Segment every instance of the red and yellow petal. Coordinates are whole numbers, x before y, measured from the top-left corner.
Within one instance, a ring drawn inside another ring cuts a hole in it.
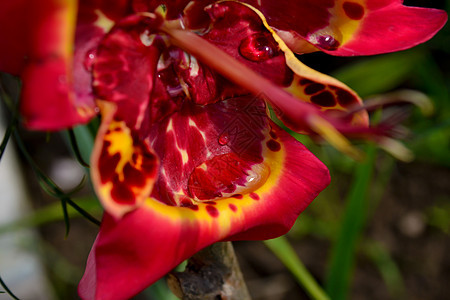
[[[329,175],[326,167],[303,146],[277,126],[271,122],[272,132],[267,135],[263,152],[264,160],[263,166],[266,170],[264,183],[252,190],[229,197],[205,202],[199,202],[195,205],[187,207],[169,206],[153,198],[148,198],[144,205],[117,220],[106,214],[99,234],[90,255],[86,272],[79,286],[80,296],[84,299],[122,299],[131,297],[161,277],[178,264],[206,246],[218,241],[245,239],[264,239],[276,237],[287,232],[293,224],[299,214],[329,182]]]
[[[263,0],[261,1],[244,1],[260,9],[267,19],[270,25],[274,27],[293,51],[299,53],[311,52],[319,49],[333,55],[351,56],[358,55],[370,55],[403,50],[424,42],[431,38],[446,23],[447,15],[443,10],[402,6],[402,0],[385,0],[381,1],[371,0],[331,0],[277,1]]]
[[[293,71],[294,75],[289,87],[283,88],[298,99],[307,103],[311,103],[321,108],[322,111],[328,112],[343,111],[356,108],[362,104],[362,101],[356,93],[346,85],[333,77],[323,74],[305,65],[297,59],[291,50],[274,30],[270,27],[262,13],[254,8],[249,6],[260,18],[267,31],[269,31],[281,50],[284,54],[287,66]],[[354,114],[349,122],[353,126],[368,126],[368,114],[364,111]],[[283,119],[283,112],[279,112],[279,116]]]
[[[390,1],[369,1],[358,3],[360,1],[345,1],[342,3],[345,16],[353,23],[360,22],[356,27],[356,23],[348,29],[342,25],[338,25],[343,37],[342,44],[335,53],[329,52],[329,54],[346,56],[361,55],[370,55],[398,51],[413,47],[430,39],[443,27],[447,20],[447,13],[442,10],[428,8],[410,7],[402,5],[402,0],[392,0]],[[351,10],[362,10],[359,6],[363,7],[364,13],[356,12],[354,16]],[[364,16],[358,19],[360,14]],[[349,8],[346,8],[346,3]]]
[[[225,1],[210,6],[207,10],[212,20],[209,32],[201,37],[224,51],[240,62],[273,82],[295,97],[296,100],[312,104],[326,112],[345,111],[360,106],[362,102],[358,95],[351,89],[341,82],[331,77],[311,69],[299,61],[285,43],[269,25],[262,13],[250,5],[233,1]],[[347,122],[350,126],[359,126],[368,127],[368,117],[365,110],[353,115]],[[279,117],[284,121],[286,115],[284,111],[276,111]],[[308,128],[301,129],[298,125],[294,127],[296,131],[307,132]],[[259,84],[254,81],[254,85]],[[291,123],[296,120],[290,120]]]
[[[91,160],[91,168],[92,180],[97,194],[102,204],[107,211],[116,218],[120,218],[126,213],[140,206],[151,193],[156,177],[158,165],[158,160],[148,144],[139,140],[136,133],[122,120],[115,119],[117,109],[117,105],[109,102],[99,101],[99,105],[102,113],[102,124],[97,135]]]

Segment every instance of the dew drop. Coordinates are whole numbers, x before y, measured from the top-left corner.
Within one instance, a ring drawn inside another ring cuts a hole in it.
[[[83,64],[84,66],[87,71],[91,71],[96,58],[96,48],[94,48],[87,51]]]
[[[220,135],[218,139],[218,143],[222,146],[224,146],[228,144],[230,139],[229,135],[228,133],[224,133]]]
[[[340,45],[339,41],[336,40],[333,36],[329,35],[322,35],[317,38],[317,42],[319,47],[323,48],[324,50],[328,50],[333,51],[331,50],[336,50]]]
[[[239,47],[239,51],[242,56],[247,59],[254,62],[262,62],[267,60],[277,55],[279,51],[278,50],[278,46],[271,36],[267,34],[261,33],[257,33],[243,39]]]

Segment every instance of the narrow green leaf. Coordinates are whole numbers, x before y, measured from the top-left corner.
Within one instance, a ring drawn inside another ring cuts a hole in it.
[[[36,227],[53,222],[60,221],[64,219],[61,209],[61,204],[57,202],[36,210],[29,214],[13,222],[0,226],[0,235],[25,228]],[[87,211],[93,215],[100,216],[103,210],[96,198],[92,197],[85,198],[77,198],[73,200],[76,206],[83,207],[82,211]],[[68,214],[70,218],[80,217],[80,213],[72,206],[68,206]]]
[[[16,300],[20,300],[19,298],[15,296],[12,292],[7,286],[0,276],[0,284],[7,294],[12,298]]]
[[[10,102],[12,106],[13,111],[12,112],[12,118],[3,138],[2,142],[0,146],[0,160],[1,160],[10,138],[12,134],[15,130],[18,122],[18,105],[13,105],[11,100],[9,96],[4,89],[1,83],[0,86],[0,95],[2,99],[6,102]],[[9,99],[8,101],[5,99]]]
[[[328,300],[330,299],[303,264],[286,238],[283,236],[278,238],[270,240],[264,241],[265,245],[274,253],[296,278],[298,282],[306,291],[310,295],[312,299],[319,300]]]
[[[393,299],[404,299],[405,288],[403,278],[399,269],[396,263],[389,253],[383,245],[375,241],[373,241],[364,243],[363,249],[366,255],[373,261],[375,265],[378,269]]]
[[[326,283],[326,290],[333,300],[346,300],[348,292],[354,264],[356,247],[361,235],[363,229],[366,223],[366,219],[368,207],[367,194],[368,189],[372,175],[376,152],[375,146],[371,145],[368,147],[366,159],[363,163],[359,164],[356,168],[353,181],[346,203],[347,203],[342,222],[342,226],[335,244],[332,249],[330,267]]]
[[[1,160],[9,140],[11,136],[15,129],[15,121],[14,119],[8,127],[3,138],[2,142],[0,146],[0,160]]]
[[[65,217],[68,216],[67,211],[66,205],[69,204],[83,216],[96,225],[100,225],[100,221],[99,221],[81,208],[73,202],[67,194],[66,194],[37,166],[29,154],[24,145],[20,137],[16,131],[15,136],[16,143],[28,162],[31,166],[33,171],[40,181],[44,181],[42,182],[48,187],[43,189],[45,190],[50,189],[51,192],[49,194],[56,197],[60,199],[63,211]],[[70,225],[68,223],[69,219],[65,218],[66,225],[66,229],[70,228]]]
[[[70,143],[73,151],[78,162],[83,166],[87,168],[89,168],[89,166],[84,160],[80,151],[75,134],[73,129],[69,129],[68,131]]]

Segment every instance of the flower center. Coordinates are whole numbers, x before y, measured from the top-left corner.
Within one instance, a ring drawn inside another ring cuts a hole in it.
[[[270,173],[270,167],[265,164],[262,153],[269,129],[265,103],[250,96],[241,96],[206,105],[199,105],[189,101],[184,103],[182,108],[165,119],[153,125],[150,131],[146,135],[161,163],[157,182],[151,196],[168,205],[189,206],[199,202],[229,197],[235,194],[246,194],[254,191],[265,183]]]

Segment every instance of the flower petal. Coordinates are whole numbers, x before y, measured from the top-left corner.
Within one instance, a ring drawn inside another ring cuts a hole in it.
[[[101,127],[97,135],[91,160],[91,168],[92,179],[96,192],[104,207],[108,212],[118,218],[122,217],[126,213],[140,206],[150,194],[152,190],[156,176],[156,172],[159,162],[148,144],[140,142],[136,132],[132,129],[122,120],[117,120],[117,105],[109,102],[98,102],[101,109],[103,118]]]
[[[0,44],[5,45],[0,48],[0,70],[20,75],[23,81],[22,100],[21,110],[27,126],[33,129],[53,130],[71,126],[75,124],[87,122],[94,113],[94,102],[81,102],[73,95],[72,57],[77,3],[73,0],[39,2],[26,0],[20,1],[8,1],[1,4],[0,15],[0,26],[11,30],[4,30],[0,38]]]
[[[160,278],[178,264],[206,246],[221,240],[256,239],[264,239],[276,237],[288,231],[300,213],[329,182],[329,173],[320,161],[316,158],[302,145],[273,123],[269,123],[272,129],[267,135],[267,141],[264,145],[264,163],[270,170],[264,184],[250,193],[238,194],[212,202],[199,202],[194,206],[186,207],[170,206],[150,197],[143,206],[127,214],[118,221],[106,213],[99,234],[90,255],[86,272],[79,286],[80,296],[84,299],[120,299],[129,298]]]
[[[212,20],[209,31],[201,37],[213,44],[245,65],[275,83],[294,96],[299,101],[311,103],[325,111],[331,113],[348,110],[360,106],[362,102],[358,95],[346,85],[335,79],[314,70],[301,63],[278,35],[270,28],[261,12],[250,6],[236,2],[225,1],[220,3],[211,5],[207,10]],[[353,126],[367,126],[368,120],[366,111],[361,111],[347,121]],[[290,126],[298,131],[305,132],[308,128],[301,129],[300,126]],[[283,111],[276,110],[279,117],[283,120],[285,119]],[[258,82],[253,82],[253,85],[258,85]]]
[[[80,0],[75,35],[75,42],[73,62],[73,88],[77,102],[94,104],[94,97],[92,89],[92,69],[97,57],[97,47],[104,36],[119,20],[131,11],[129,0],[112,1],[96,0],[97,1],[85,0]]]
[[[148,117],[147,111],[150,101],[155,79],[159,57],[164,43],[160,37],[153,34],[153,31],[161,21],[154,15],[149,13],[149,16],[142,16],[134,15],[124,19],[113,27],[109,33],[102,40],[97,50],[95,62],[92,67],[94,92],[98,99],[116,103],[117,109],[115,118],[123,120],[130,129],[137,130],[145,123],[144,119]],[[154,120],[146,120],[150,123]]]
[[[402,6],[402,0],[384,0],[380,1],[370,0],[314,0],[292,1],[285,0],[279,1],[262,0],[260,1],[244,1],[260,9],[267,19],[269,24],[276,29],[293,51],[300,53],[315,51],[313,47],[306,45],[305,40],[321,50],[333,55],[351,56],[358,55],[370,55],[403,50],[424,42],[431,38],[446,23],[447,15],[443,10]]]
[[[208,32],[201,37],[210,43],[202,42],[198,36],[184,32],[167,29],[168,33],[172,36],[177,44],[226,77],[256,94],[260,94],[268,98],[280,118],[292,129],[298,132],[311,132],[310,116],[318,114],[317,107],[324,111],[332,113],[353,108],[361,105],[361,100],[352,90],[337,80],[313,70],[302,64],[294,55],[285,44],[267,24],[262,14],[253,7],[235,2],[222,2],[209,7],[208,11],[213,21]],[[339,121],[342,129],[346,130],[352,127],[358,128],[362,127],[367,128],[368,119],[365,111],[361,111],[348,119]],[[269,83],[251,70],[251,69],[266,77],[274,83]],[[310,106],[300,105],[300,101],[315,104]],[[226,53],[220,53],[217,48],[222,50]],[[289,93],[283,93],[282,88]],[[289,96],[291,93],[297,97]],[[349,147],[340,146],[341,149]],[[191,47],[195,44],[199,47]]]

